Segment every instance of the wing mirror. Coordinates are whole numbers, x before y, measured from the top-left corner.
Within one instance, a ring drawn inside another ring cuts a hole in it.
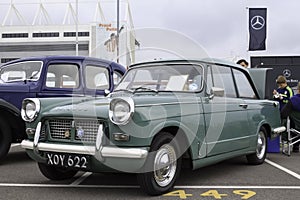
[[[224,97],[225,92],[224,88],[214,87],[212,87],[210,93],[209,97],[211,100],[214,96],[223,97]]]

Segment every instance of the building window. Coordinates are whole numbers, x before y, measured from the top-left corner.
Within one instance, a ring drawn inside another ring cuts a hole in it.
[[[28,38],[28,33],[2,33],[2,38]]]
[[[89,36],[89,32],[79,32],[78,35],[80,37],[82,37]]]
[[[76,32],[64,32],[64,37],[76,37]],[[78,37],[88,37],[89,36],[89,32],[78,32]]]
[[[48,32],[46,33],[33,33],[33,37],[59,37],[59,32]]]
[[[75,37],[76,36],[76,32],[64,32],[64,37]]]
[[[12,61],[17,59],[19,58],[1,58],[1,63],[6,63],[10,61]]]

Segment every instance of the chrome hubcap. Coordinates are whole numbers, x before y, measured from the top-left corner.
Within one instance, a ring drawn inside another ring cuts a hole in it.
[[[257,148],[256,150],[257,156],[260,160],[261,159],[264,157],[266,149],[266,139],[264,134],[261,130],[258,135]]]
[[[168,144],[164,144],[157,152],[154,161],[154,177],[156,182],[159,186],[164,187],[171,183],[175,175],[177,166],[175,149],[170,145]]]

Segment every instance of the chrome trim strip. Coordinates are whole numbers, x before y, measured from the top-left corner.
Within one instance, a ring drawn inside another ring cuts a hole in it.
[[[184,104],[198,104],[202,102],[198,101],[191,101],[189,102],[173,102],[163,103],[151,104],[147,104],[135,105],[135,107],[140,107],[155,106],[170,105],[174,105],[181,104],[179,105]]]
[[[38,147],[37,146],[40,136],[41,128],[42,124],[43,123],[39,122],[36,129],[34,137],[34,147]]]
[[[37,147],[37,150],[54,152],[69,153],[82,154],[95,156],[95,154],[98,154],[95,147],[93,146],[72,145],[56,144],[42,143],[38,143]],[[142,159],[147,157],[148,153],[149,152],[145,149],[141,148],[127,148],[111,147],[107,147],[103,146],[99,151],[102,156],[102,157],[119,158],[127,158]],[[28,140],[23,140],[21,144],[22,148],[27,149],[33,150],[34,148],[33,146],[33,142],[32,142]]]
[[[124,158],[135,158],[137,159],[142,158],[146,158],[148,154],[148,151],[144,149],[140,148],[127,148],[109,147],[103,147],[101,153],[103,157],[107,157]]]
[[[96,140],[96,150],[99,151],[102,146],[103,134],[104,136],[103,130],[103,126],[101,123],[98,128],[98,130]]]
[[[251,135],[249,136],[240,137],[236,138],[223,140],[218,141],[214,142],[209,142],[205,143],[209,145],[218,143],[218,144],[226,142],[236,141],[249,138],[257,136],[255,135]]]

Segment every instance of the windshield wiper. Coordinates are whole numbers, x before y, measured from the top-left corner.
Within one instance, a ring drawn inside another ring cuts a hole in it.
[[[133,92],[134,93],[140,90],[145,91],[149,91],[153,92],[158,93],[158,90],[143,86],[141,86],[136,88],[135,88]]]

